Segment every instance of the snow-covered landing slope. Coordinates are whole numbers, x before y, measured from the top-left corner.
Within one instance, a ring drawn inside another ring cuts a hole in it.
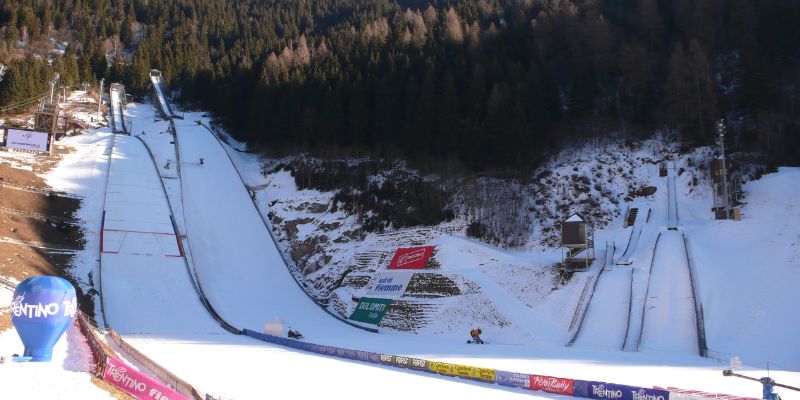
[[[156,170],[143,144],[136,137],[116,136],[109,177],[101,258],[102,266],[102,292],[107,321],[111,327],[121,334],[143,333],[150,334],[202,333],[219,333],[221,328],[206,312],[195,293],[184,264],[170,218],[170,211]]]
[[[630,308],[632,269],[625,267],[605,271],[601,274],[584,322],[573,346],[580,347],[588,347],[620,350],[624,344]]]
[[[212,134],[201,126],[184,123],[177,124],[178,140],[181,161],[183,190],[187,232],[191,246],[198,277],[211,303],[223,318],[236,327],[260,331],[264,323],[277,317],[303,332],[312,341],[334,334],[350,335],[354,329],[329,316],[295,284],[228,156]]]
[[[709,202],[693,203],[690,212],[708,215],[708,221],[682,222],[689,238],[691,252],[694,257],[705,315],[707,342],[713,356],[726,359],[735,355],[740,356],[745,364],[765,367],[768,360],[772,367],[800,371],[800,319],[796,308],[800,305],[800,207],[800,168],[780,168],[777,172],[748,183],[744,187],[746,194],[741,221],[712,221]]]
[[[694,305],[691,283],[682,234],[668,231],[663,232],[656,249],[654,261],[651,272],[650,285],[646,301],[640,349],[677,352],[697,353],[698,347]]]

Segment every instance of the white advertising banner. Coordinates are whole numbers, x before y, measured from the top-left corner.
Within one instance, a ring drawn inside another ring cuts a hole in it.
[[[47,132],[21,130],[9,128],[6,135],[6,147],[15,149],[47,152],[49,136]]]
[[[403,295],[414,273],[412,272],[398,271],[378,273],[375,277],[374,282],[369,288],[366,293],[366,296],[374,296],[384,298],[398,298]]]

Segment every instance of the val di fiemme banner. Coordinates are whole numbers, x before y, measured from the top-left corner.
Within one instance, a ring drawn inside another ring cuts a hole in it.
[[[398,248],[387,269],[391,270],[396,269],[424,269],[427,262],[433,253],[435,246],[424,246],[422,247],[402,248]]]
[[[354,311],[349,318],[352,320],[377,325],[382,320],[391,302],[391,299],[386,299],[362,297],[359,302]]]
[[[374,296],[386,298],[399,298],[404,294],[410,281],[414,274],[406,271],[393,271],[389,272],[384,272],[376,275],[373,283],[369,288],[366,293],[367,296]]]

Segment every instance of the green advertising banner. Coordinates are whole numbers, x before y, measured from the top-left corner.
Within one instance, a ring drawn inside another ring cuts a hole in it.
[[[381,321],[385,314],[391,301],[390,299],[370,298],[362,297],[359,302],[359,303],[349,319],[376,325]]]

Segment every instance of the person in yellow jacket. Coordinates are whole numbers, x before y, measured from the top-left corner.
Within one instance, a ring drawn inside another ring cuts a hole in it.
[[[482,332],[480,328],[473,328],[470,332],[472,339],[469,343],[483,344],[484,343],[480,336]]]

